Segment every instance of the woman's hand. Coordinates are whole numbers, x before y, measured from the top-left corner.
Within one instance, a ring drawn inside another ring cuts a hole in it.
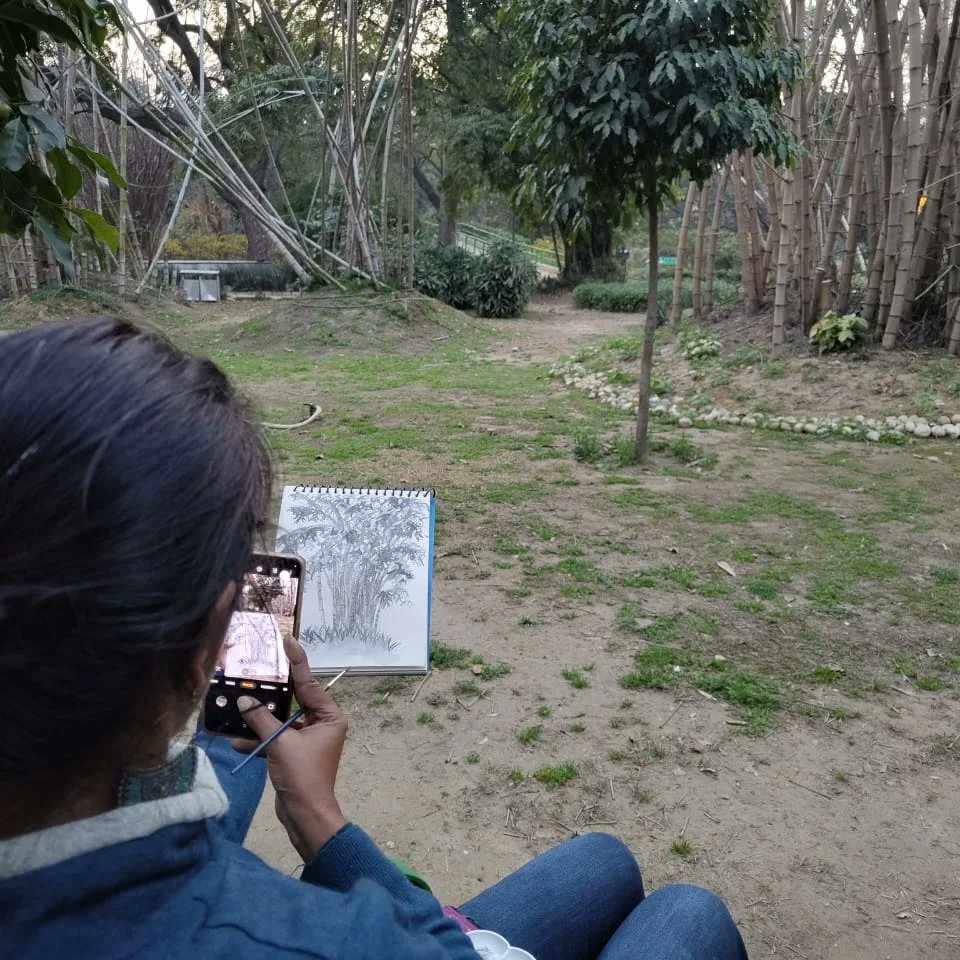
[[[296,700],[306,711],[303,719],[284,731],[266,750],[269,775],[276,792],[276,812],[294,847],[307,863],[346,822],[335,796],[335,781],[347,730],[347,718],[331,697],[312,677],[305,651],[294,639],[285,636],[284,645],[291,667],[291,678]],[[251,697],[238,698],[238,706],[246,723],[263,740],[281,724],[260,702]],[[242,752],[250,752],[257,745],[249,741],[234,741],[234,747]]]

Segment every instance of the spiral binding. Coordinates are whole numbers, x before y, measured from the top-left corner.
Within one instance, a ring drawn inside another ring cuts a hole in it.
[[[377,496],[407,498],[430,499],[435,498],[436,492],[434,488],[418,489],[408,489],[404,488],[388,489],[340,487],[306,484],[298,484],[293,486],[294,492],[329,494],[352,496]]]

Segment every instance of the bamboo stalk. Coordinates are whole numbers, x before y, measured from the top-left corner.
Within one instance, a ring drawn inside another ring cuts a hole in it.
[[[706,228],[708,220],[709,196],[710,181],[706,181],[701,188],[698,203],[698,218],[693,265],[692,296],[693,315],[695,320],[700,321],[703,315],[703,263]]]
[[[901,202],[901,240],[897,254],[891,304],[884,332],[882,344],[886,350],[895,347],[902,323],[909,318],[911,301],[907,299],[910,283],[918,205],[921,192],[921,150],[923,143],[923,98],[922,25],[919,0],[907,0],[906,13],[908,35],[909,85],[909,105],[906,119],[907,135],[906,177]]]
[[[727,163],[721,171],[714,202],[705,267],[705,286],[703,294],[703,304],[704,312],[709,316],[714,310],[714,284],[717,249],[721,225],[723,208],[729,176],[730,167]]]
[[[671,327],[676,327],[681,319],[682,311],[682,284],[692,210],[698,191],[696,186],[692,181],[688,187],[678,238],[673,284],[673,298],[669,320]]]

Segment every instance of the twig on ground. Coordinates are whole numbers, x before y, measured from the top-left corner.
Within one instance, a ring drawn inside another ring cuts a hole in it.
[[[659,728],[662,729],[682,706],[682,703],[677,703],[669,715],[665,719],[664,721],[659,724]]]
[[[426,674],[422,679],[416,688],[411,698],[411,702],[415,701],[424,685],[431,676],[431,671],[428,670]]]
[[[788,782],[795,786],[805,790],[824,799],[831,800],[834,798],[815,789],[793,780],[789,778],[786,778]]]

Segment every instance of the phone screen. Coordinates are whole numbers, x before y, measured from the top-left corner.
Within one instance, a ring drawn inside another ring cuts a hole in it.
[[[211,732],[240,737],[253,736],[236,708],[236,698],[245,694],[260,700],[282,721],[288,717],[292,695],[289,679],[289,664],[283,648],[284,634],[297,634],[299,625],[300,595],[303,577],[303,562],[299,557],[257,554],[242,583],[237,609],[232,616],[204,705],[204,728]]]

